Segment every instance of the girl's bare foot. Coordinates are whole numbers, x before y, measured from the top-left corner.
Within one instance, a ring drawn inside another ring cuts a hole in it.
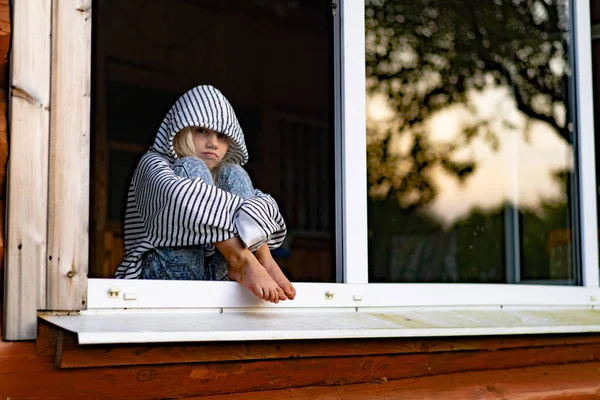
[[[265,300],[273,303],[277,303],[281,300],[286,300],[287,298],[283,291],[267,272],[252,253],[248,251],[249,256],[244,257],[244,261],[235,266],[229,263],[228,274],[231,279],[241,284],[247,288],[258,297]]]
[[[241,284],[247,288],[258,297],[270,302],[277,303],[281,300],[286,300],[287,298],[283,291],[273,279],[269,275],[254,255],[246,248],[238,237],[235,237],[224,241],[215,243],[215,245],[224,257],[228,264],[228,272],[229,278]]]
[[[279,266],[273,258],[267,245],[263,245],[256,253],[256,257],[260,263],[271,277],[279,286],[288,299],[292,300],[295,298],[296,292],[294,287],[284,274]]]

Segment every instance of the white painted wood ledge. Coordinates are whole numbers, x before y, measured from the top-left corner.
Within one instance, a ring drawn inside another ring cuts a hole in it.
[[[40,315],[42,319],[77,334],[79,344],[99,344],[224,341],[358,338],[463,336],[488,335],[600,332],[600,310],[580,308],[526,308],[473,307],[469,308],[405,308],[285,309],[267,308],[250,310],[228,309],[164,310],[88,310],[76,315]]]
[[[295,300],[271,304],[258,299],[236,282],[164,281],[89,279],[89,309],[72,315],[40,314],[44,320],[76,333],[80,344],[227,341],[254,340],[316,339],[455,336],[600,332],[600,310],[596,310],[600,292],[598,288],[531,285],[405,284],[364,284],[296,283],[297,295]]]

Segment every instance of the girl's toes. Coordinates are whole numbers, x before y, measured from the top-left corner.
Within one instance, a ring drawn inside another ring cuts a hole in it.
[[[287,300],[287,296],[284,290],[278,287],[277,289],[277,293],[280,300]]]

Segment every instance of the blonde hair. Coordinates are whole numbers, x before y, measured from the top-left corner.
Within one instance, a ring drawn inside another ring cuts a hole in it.
[[[193,138],[193,133],[196,127],[189,127],[189,126],[180,130],[175,136],[173,140],[173,148],[178,158],[189,157],[197,157],[195,152],[195,148]]]

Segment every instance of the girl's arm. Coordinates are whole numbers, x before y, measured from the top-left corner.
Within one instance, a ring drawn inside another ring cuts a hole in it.
[[[149,152],[142,158],[132,181],[139,214],[154,246],[173,246],[196,245],[220,242],[239,235],[236,224],[239,212],[250,215],[259,225],[266,238],[270,236],[279,237],[278,232],[282,227],[274,221],[283,220],[279,214],[276,203],[270,196],[265,195],[244,201],[242,198],[197,179],[191,180],[177,177],[163,157],[155,153]]]
[[[283,218],[279,211],[279,208],[275,200],[269,195],[264,193],[259,190],[255,189],[255,197],[246,199],[240,208],[240,217],[245,211],[254,220],[256,221],[256,225],[262,228],[265,240],[253,246],[252,250],[256,250],[265,243],[272,249],[279,247],[285,239],[287,229]]]

